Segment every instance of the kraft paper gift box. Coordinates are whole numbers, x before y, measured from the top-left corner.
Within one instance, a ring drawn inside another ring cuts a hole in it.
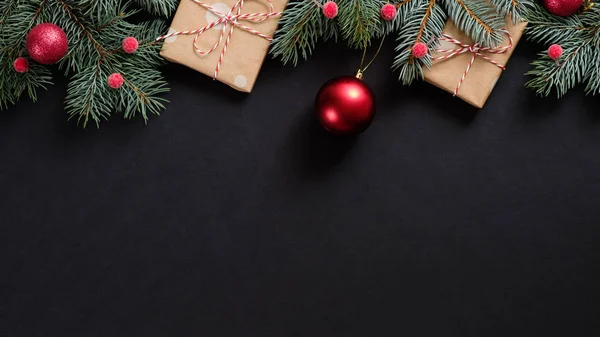
[[[217,75],[216,79],[242,92],[251,92],[268,51],[270,43],[267,39],[251,33],[237,26],[228,45]],[[183,35],[177,35],[165,39],[161,54],[166,59],[172,62],[182,64],[208,76],[213,77],[230,29],[233,24],[229,23],[221,42],[214,51],[207,55],[200,55],[194,48],[193,44],[197,34]],[[181,0],[168,33],[198,30],[219,19],[218,15],[208,10],[191,0]],[[197,39],[197,46],[202,51],[207,52],[219,41],[224,23],[204,31]],[[281,15],[268,18],[261,22],[254,22],[239,19],[239,23],[268,36],[272,37],[276,30]],[[266,0],[245,1],[240,14],[259,13],[269,13],[270,9]],[[222,13],[227,14],[238,0],[206,0],[205,3]],[[287,0],[272,0],[274,12],[282,12],[287,4]],[[236,9],[231,15],[238,14]]]
[[[482,108],[491,93],[503,70],[492,63],[479,56],[475,60],[466,75],[456,95],[463,100],[478,108]],[[451,93],[455,90],[473,56],[472,52],[465,53],[441,60],[434,60],[431,69],[424,69],[424,78],[428,82]],[[489,53],[482,50],[482,53],[501,65],[506,65],[520,39],[527,24],[526,22],[514,24],[507,17],[505,29],[510,33],[513,40],[512,48],[501,54]],[[448,21],[444,27],[443,32],[466,44],[473,45],[473,41],[455,26],[452,22]],[[433,58],[446,54],[435,51],[442,49],[447,50],[459,48],[459,45],[441,39],[440,45],[432,54]],[[509,37],[505,35],[505,41],[497,47],[509,45]]]

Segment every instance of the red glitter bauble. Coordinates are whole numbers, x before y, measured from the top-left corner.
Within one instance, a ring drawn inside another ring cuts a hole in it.
[[[338,13],[338,4],[333,1],[328,1],[323,5],[322,9],[324,16],[329,19],[332,19],[336,17]]]
[[[23,57],[19,57],[14,61],[13,66],[15,71],[19,73],[26,73],[29,69],[29,63],[27,59]]]
[[[385,4],[381,9],[381,15],[384,20],[389,21],[393,20],[396,16],[397,14],[397,10],[395,5],[391,4]]]
[[[56,63],[65,56],[68,50],[68,40],[64,31],[56,25],[51,23],[43,23],[32,28],[27,37],[26,44],[27,51],[32,59],[41,64],[48,65]]]
[[[122,43],[122,47],[125,52],[129,54],[132,54],[136,52],[139,46],[138,40],[134,37],[128,37],[124,39]]]
[[[548,49],[548,55],[551,59],[556,61],[557,60],[561,57],[563,53],[563,49],[560,45],[556,44],[552,44]]]
[[[576,13],[583,5],[584,1],[582,0],[543,0],[543,3],[546,9],[551,13],[558,16],[569,16]]]
[[[109,86],[114,89],[118,89],[121,88],[124,83],[124,79],[122,75],[118,73],[114,73],[110,75],[107,80]]]
[[[330,80],[321,87],[315,99],[315,107],[318,119],[320,123],[325,129],[334,134],[341,135],[353,135],[362,132],[368,128],[372,121],[375,115],[375,98],[373,93],[369,87],[361,80],[355,77],[347,76],[342,76]]]
[[[428,48],[426,44],[422,42],[417,42],[413,47],[412,51],[412,55],[416,58],[422,58],[426,56],[428,52]]]

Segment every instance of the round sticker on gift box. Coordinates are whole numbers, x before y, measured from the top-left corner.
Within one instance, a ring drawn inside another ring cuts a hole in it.
[[[237,87],[242,88],[246,87],[248,81],[246,77],[242,75],[235,76],[234,83]]]
[[[166,44],[167,43],[172,43],[176,41],[177,39],[177,35],[172,35],[174,36],[169,37],[164,40]],[[172,34],[178,32],[175,29],[171,28],[170,27],[167,34]]]
[[[210,6],[215,9],[215,10],[224,14],[225,16],[231,9],[232,8],[224,3],[216,3]],[[209,10],[206,13],[205,17],[207,23],[211,23],[220,19],[222,17],[220,17]],[[221,23],[211,28],[218,30],[223,29],[223,23]]]

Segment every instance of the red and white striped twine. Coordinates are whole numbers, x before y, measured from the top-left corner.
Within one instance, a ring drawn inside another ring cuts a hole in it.
[[[493,48],[487,47],[482,47],[478,44],[470,45],[462,42],[443,32],[442,37],[438,40],[447,41],[455,44],[460,47],[453,49],[436,49],[436,52],[441,53],[445,53],[444,55],[433,57],[432,60],[443,60],[469,52],[473,54],[471,59],[457,86],[452,94],[456,96],[472,65],[477,57],[480,57],[489,62],[495,65],[505,71],[505,66],[499,63],[482,53],[483,52],[495,54],[502,54],[513,48],[513,38],[507,30],[503,29],[500,31],[506,34],[509,40],[509,44],[505,46]]]
[[[244,4],[244,0],[238,0],[228,13],[222,13],[211,6],[199,0],[191,0],[220,18],[197,30],[178,31],[158,37],[157,41],[180,35],[196,35],[194,39],[193,46],[195,51],[202,56],[210,54],[220,45],[229,27],[229,32],[217,63],[214,74],[213,79],[216,79],[235,28],[236,27],[240,28],[250,33],[271,41],[272,37],[264,34],[254,29],[239,23],[239,21],[248,21],[258,23],[262,22],[272,17],[283,14],[280,12],[275,12],[271,0],[266,0],[269,8],[269,13],[256,13],[240,14]],[[197,45],[197,40],[203,33],[219,24],[223,24],[223,28],[220,36],[218,40],[210,50],[206,51],[201,50]]]

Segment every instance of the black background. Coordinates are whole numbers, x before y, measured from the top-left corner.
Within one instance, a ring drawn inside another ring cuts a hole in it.
[[[596,97],[584,97],[580,87],[562,99],[540,98],[524,88],[526,73],[538,47],[521,42],[484,109],[477,110],[428,84],[402,87],[389,69],[393,55],[393,43],[388,43],[365,79],[378,96],[378,116],[368,131],[356,139],[339,139],[323,133],[312,117],[312,101],[320,85],[333,76],[355,73],[361,53],[348,51],[341,45],[321,45],[313,58],[297,67],[281,67],[277,60],[267,60],[253,94],[245,95],[177,64],[164,68],[172,87],[168,109],[145,125],[141,120],[125,121],[116,116],[99,128],[82,130],[67,121],[63,110],[64,80],[40,95],[38,104],[24,100],[0,115],[0,335],[8,337],[37,336],[119,337],[180,336],[224,337],[413,336],[599,336],[600,180],[600,115]]]

